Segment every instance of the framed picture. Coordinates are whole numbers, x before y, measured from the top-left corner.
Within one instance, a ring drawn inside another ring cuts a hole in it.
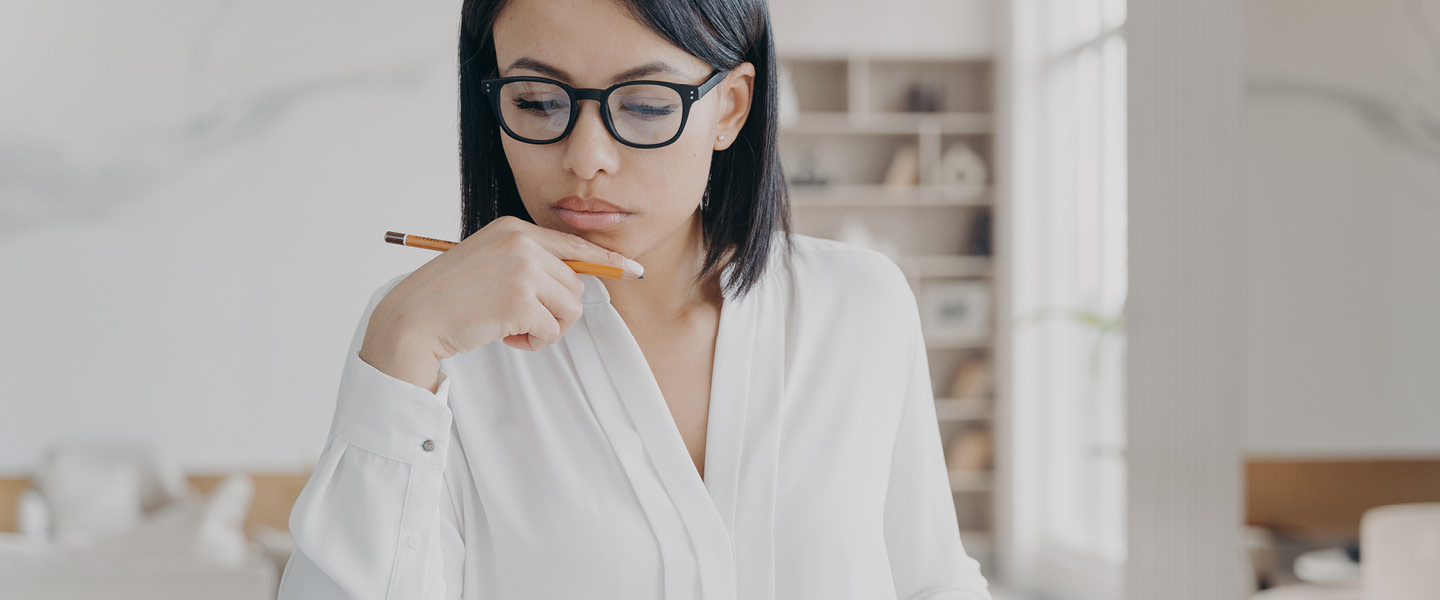
[[[979,281],[957,280],[931,280],[921,282],[919,305],[921,320],[927,336],[944,337],[984,337],[990,334],[990,290],[987,283]]]

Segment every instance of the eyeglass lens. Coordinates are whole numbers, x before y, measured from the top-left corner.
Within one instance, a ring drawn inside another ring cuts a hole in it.
[[[629,84],[617,88],[609,97],[607,104],[616,133],[624,141],[635,144],[658,144],[669,140],[679,132],[683,115],[683,104],[680,92],[665,86],[642,84]],[[534,81],[506,82],[500,89],[501,119],[517,136],[540,142],[557,140],[564,132],[570,120],[570,112],[574,109],[565,90],[553,84]]]

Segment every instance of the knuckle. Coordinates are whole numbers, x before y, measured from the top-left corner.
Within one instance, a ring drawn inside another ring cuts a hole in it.
[[[532,278],[528,277],[520,277],[514,283],[512,288],[516,302],[527,304],[535,299],[537,290]]]
[[[491,221],[481,228],[481,231],[487,231],[492,235],[509,230],[510,224],[506,216],[501,216]]]
[[[508,230],[500,242],[506,250],[516,251],[520,251],[528,248],[532,241],[528,235],[522,231],[518,230]]]
[[[526,255],[520,259],[516,269],[516,273],[522,281],[534,281],[547,274],[539,259],[530,255]]]
[[[517,272],[520,277],[528,281],[539,281],[541,277],[547,276],[546,266],[544,257],[531,253],[525,253],[518,258]]]

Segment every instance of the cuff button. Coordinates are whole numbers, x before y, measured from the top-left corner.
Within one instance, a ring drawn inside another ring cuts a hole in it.
[[[431,440],[427,440],[423,442],[422,447],[425,452],[430,452],[434,450],[435,446],[434,442]]]

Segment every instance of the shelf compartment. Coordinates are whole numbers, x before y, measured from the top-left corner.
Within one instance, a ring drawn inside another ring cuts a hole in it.
[[[876,113],[811,111],[801,113],[793,123],[781,127],[782,133],[827,134],[858,133],[905,134],[937,133],[942,134],[991,134],[994,130],[994,116],[988,112],[923,113],[913,112],[880,112]]]
[[[971,208],[986,207],[992,204],[993,188],[987,186],[981,189],[965,186],[943,185],[893,185],[854,183],[850,184],[791,185],[789,191],[796,208],[825,207],[880,208],[921,208],[926,207],[949,208]]]
[[[980,278],[992,276],[993,262],[990,256],[972,255],[933,255],[931,256],[910,256],[902,257],[896,262],[909,279],[935,278]]]
[[[963,545],[967,554],[983,553],[987,554],[993,551],[994,538],[991,532],[984,530],[969,530],[961,529],[959,533]]]
[[[938,94],[938,109],[945,112],[988,111],[993,109],[993,61],[983,60],[869,59],[866,71],[868,97],[862,102],[852,102],[853,106],[870,106],[875,112],[902,112],[907,110],[912,88],[917,85],[929,87]]]
[[[781,132],[780,137],[780,160],[789,185],[793,187],[856,184],[882,184],[893,157],[904,148],[916,145],[916,136],[912,134],[869,134],[854,132],[823,136],[812,136]]]
[[[944,422],[987,421],[993,418],[992,412],[989,410],[987,401],[971,399],[941,398],[935,398],[937,420]],[[977,402],[981,407],[976,407]]]
[[[989,348],[992,342],[991,336],[947,336],[927,334],[924,336],[927,349],[943,350],[950,349],[982,349]]]
[[[799,103],[798,108],[802,113],[808,111],[843,112],[850,109],[849,101],[850,91],[849,74],[851,67],[848,60],[828,58],[780,58],[779,62],[783,75],[789,77]]]
[[[965,492],[990,492],[993,488],[993,478],[992,473],[968,471],[952,470],[948,472],[951,491],[956,493]]]
[[[980,212],[976,210],[901,209],[897,210],[850,210],[818,209],[808,206],[793,211],[793,227],[795,232],[807,235],[850,242],[877,250],[894,259],[910,256],[949,255],[964,256],[970,240],[966,233],[972,230]]]

